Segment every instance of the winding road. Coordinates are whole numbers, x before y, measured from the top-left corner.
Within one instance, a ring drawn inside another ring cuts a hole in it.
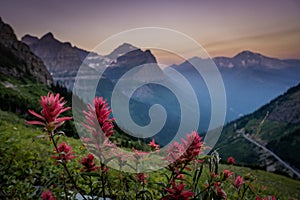
[[[261,148],[270,154],[274,157],[287,168],[292,171],[295,175],[297,175],[298,178],[300,178],[300,173],[293,168],[287,163],[284,161],[273,152],[257,142],[249,137],[242,131],[238,132],[241,133],[244,138],[250,142]]]

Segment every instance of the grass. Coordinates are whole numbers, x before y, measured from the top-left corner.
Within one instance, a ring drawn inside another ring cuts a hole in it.
[[[257,170],[246,167],[222,165],[221,164],[220,169],[229,169],[232,171],[236,172],[236,174],[241,175],[250,173],[254,175],[256,177],[255,186],[255,190],[260,192],[263,194],[275,195],[278,199],[300,199],[300,181],[276,174],[267,172],[262,170]]]
[[[25,120],[14,114],[0,110],[0,140],[1,144],[0,153],[0,184],[1,192],[3,192],[11,199],[30,199],[35,198],[40,195],[41,190],[37,190],[36,185],[45,186],[51,185],[52,181],[62,182],[62,180],[53,175],[60,173],[58,167],[51,158],[53,151],[50,141],[47,139],[36,139],[42,132],[40,128],[36,128],[25,124]],[[263,195],[270,194],[275,194],[278,199],[300,199],[300,181],[295,180],[275,174],[259,170],[254,170],[249,168],[236,166],[220,165],[220,169],[229,169],[236,172],[239,176],[251,173],[257,178],[254,189],[257,192]],[[87,152],[83,149],[80,141],[73,138],[66,137],[62,139],[72,146],[79,159],[84,156]],[[148,176],[152,183],[155,182],[163,181],[162,171],[150,173]],[[80,168],[78,162],[71,163],[71,168],[77,172]]]
[[[57,179],[53,174],[58,173],[58,169],[51,157],[53,150],[49,139],[37,139],[42,133],[41,129],[26,125],[24,119],[14,114],[0,110],[0,141],[1,145],[0,150],[0,194],[3,192],[8,199],[33,199],[40,194],[41,190],[37,190],[36,186],[46,186],[52,183],[50,181],[62,181]],[[73,146],[80,147],[81,145],[80,141],[73,138],[66,137],[64,140]],[[77,154],[82,154],[80,148],[74,149]]]

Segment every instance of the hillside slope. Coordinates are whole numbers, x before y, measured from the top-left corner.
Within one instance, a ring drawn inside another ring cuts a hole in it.
[[[294,174],[268,152],[257,145],[250,142],[249,138],[271,151],[297,171],[300,169],[300,159],[296,152],[300,152],[300,90],[300,84],[292,88],[282,95],[273,100],[253,113],[232,122],[224,127],[223,131],[216,148],[220,148],[220,152],[223,158],[231,155],[235,157],[238,163],[266,168],[269,171],[277,171],[282,173],[286,173],[292,176]]]

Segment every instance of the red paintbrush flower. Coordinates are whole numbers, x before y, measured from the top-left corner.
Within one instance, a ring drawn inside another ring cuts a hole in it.
[[[63,97],[60,97],[60,94],[56,94],[55,97],[53,93],[48,93],[48,95],[46,96],[41,96],[41,100],[40,103],[42,107],[41,115],[31,110],[28,112],[40,119],[40,121],[27,121],[28,125],[29,124],[43,125],[49,133],[53,131],[62,125],[65,121],[70,120],[73,118],[71,117],[63,117],[59,118],[59,115],[64,112],[72,108],[68,107],[64,108],[65,102]]]
[[[276,198],[273,194],[272,196],[267,196],[266,198],[260,197],[257,196],[255,199],[256,200],[276,200]]]
[[[155,143],[154,137],[151,142],[148,144],[151,148],[151,149],[155,150],[159,150],[159,145]]]
[[[74,156],[72,151],[72,147],[67,145],[65,142],[63,142],[57,147],[57,151],[55,148],[56,153],[61,154],[58,156],[53,156],[51,157],[57,160],[65,161],[69,161],[77,157],[78,156]]]
[[[235,164],[235,162],[234,158],[230,156],[229,158],[228,156],[227,162],[230,164]]]
[[[173,163],[173,166],[181,165],[181,163],[188,162],[195,160],[202,150],[203,144],[201,141],[202,138],[194,131],[190,134],[186,134],[186,139],[181,138],[182,144],[175,142],[167,149],[167,155],[165,158],[168,162]]]
[[[137,181],[139,181],[141,183],[146,183],[147,181],[146,182],[147,174],[143,173],[138,173],[136,176]]]
[[[187,134],[186,136],[186,140],[184,139],[182,139],[182,144],[184,149],[186,149],[185,153],[183,154],[182,159],[184,159],[190,161],[195,159],[201,152],[203,144],[201,141],[202,138],[199,136],[197,132],[193,131],[191,134]]]
[[[187,200],[195,194],[189,190],[183,190],[185,189],[185,185],[182,183],[180,183],[176,185],[174,181],[172,181],[171,184],[172,184],[172,188],[168,188],[164,189],[168,192],[167,196],[166,196],[161,199],[166,200]]]
[[[223,199],[226,200],[227,198],[227,196],[224,190],[219,186],[215,186],[216,191],[217,195],[219,198],[219,199]]]
[[[42,200],[56,200],[55,196],[52,196],[54,195],[50,192],[52,191],[47,190],[45,191],[41,194],[41,196]]]
[[[83,172],[88,172],[95,171],[101,168],[99,167],[101,166],[96,166],[96,164],[94,158],[95,158],[93,154],[89,153],[86,157],[82,158],[81,161],[79,161],[83,166],[84,167],[80,170]]]
[[[225,180],[234,174],[234,172],[229,172],[231,171],[226,169],[224,170],[223,171],[223,177]]]
[[[238,190],[243,184],[243,178],[239,176],[234,180],[233,186],[234,185]]]
[[[89,129],[92,133],[93,137],[98,137],[95,139],[99,140],[98,139],[103,142],[105,141],[104,136],[109,137],[114,133],[113,129],[114,127],[113,123],[114,119],[110,119],[110,115],[112,111],[106,101],[101,97],[95,97],[94,101],[93,99],[94,106],[88,103],[87,110],[82,112],[85,114],[86,123],[84,126]],[[98,129],[101,128],[101,130]],[[104,133],[104,135],[101,134]]]

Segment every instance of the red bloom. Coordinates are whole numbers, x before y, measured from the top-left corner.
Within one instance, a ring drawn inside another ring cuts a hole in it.
[[[188,160],[193,160],[201,153],[201,149],[203,144],[201,141],[202,138],[201,138],[197,132],[193,131],[191,134],[187,134],[186,137],[187,140],[183,139],[182,140],[182,144],[184,149],[186,149],[185,153],[184,153],[182,158]]]
[[[230,172],[230,170],[225,169],[223,172],[223,176],[225,180],[234,174],[234,172]]]
[[[175,169],[179,165],[184,162],[189,162],[196,159],[197,157],[201,152],[203,144],[201,141],[201,137],[194,131],[190,134],[186,134],[186,140],[182,138],[182,140],[181,138],[182,144],[175,142],[167,149],[167,155],[165,159],[170,163],[174,163],[172,164]]]
[[[102,164],[101,169],[104,173],[107,173],[109,169],[110,168],[104,165],[103,166]]]
[[[217,194],[220,199],[225,199],[226,200],[227,198],[227,196],[225,192],[220,186],[221,185],[217,185],[215,186],[216,192]]]
[[[54,195],[50,192],[52,191],[47,190],[45,191],[41,194],[41,198],[44,200],[56,200],[55,196],[52,196]]]
[[[167,152],[167,155],[165,159],[166,160],[170,163],[174,163],[175,167],[177,165],[175,164],[180,164],[180,159],[179,161],[180,156],[182,156],[185,150],[184,150],[182,145],[179,143],[175,141],[174,143],[169,146],[166,152]]]
[[[142,183],[146,183],[147,174],[143,173],[138,173],[136,177],[137,180]]]
[[[184,190],[185,186],[183,183],[175,184],[173,180],[171,183],[172,184],[172,188],[167,188],[165,189],[168,193],[169,194],[161,199],[165,200],[187,200],[195,194],[189,190]]]
[[[239,176],[234,180],[234,181],[233,185],[237,188],[240,188],[243,184],[243,178]]]
[[[159,145],[155,143],[154,137],[151,142],[148,144],[151,148],[151,149],[156,150],[160,149],[159,148]]]
[[[215,179],[218,178],[218,174],[217,174],[213,172],[209,172],[210,176]]]
[[[70,161],[72,159],[76,158],[76,156],[74,156],[72,151],[72,147],[67,145],[65,142],[63,142],[58,146],[58,150],[55,149],[56,153],[61,154],[58,156],[53,156],[51,157],[57,160],[68,161]]]
[[[230,164],[235,164],[235,162],[234,158],[230,156],[229,158],[228,156],[227,162]]]
[[[86,157],[82,158],[81,161],[79,161],[83,166],[84,167],[80,170],[83,172],[89,172],[94,171],[100,169],[100,168],[98,165],[97,167],[94,159],[95,158],[93,154],[89,153]]]
[[[178,174],[176,177],[176,179],[183,180],[185,180],[185,178],[183,174]]]
[[[85,114],[86,122],[88,124],[84,125],[91,131],[93,135],[99,137],[99,138],[103,143],[104,139],[102,137],[104,136],[100,134],[103,132],[106,137],[110,137],[114,132],[113,130],[114,126],[112,122],[113,122],[114,118],[110,119],[109,117],[112,111],[111,111],[109,106],[105,100],[104,101],[102,97],[97,97],[93,100],[94,106],[94,107],[90,104],[87,105],[88,110],[82,112]],[[101,131],[97,128],[100,124]]]
[[[65,102],[63,97],[60,98],[60,94],[56,94],[56,96],[55,97],[53,93],[48,93],[48,95],[46,96],[41,96],[41,100],[40,103],[42,107],[41,115],[31,110],[28,112],[40,119],[40,121],[27,121],[28,124],[34,124],[41,125],[45,126],[45,127],[48,132],[52,132],[53,131],[62,125],[65,121],[70,120],[73,118],[71,117],[64,117],[58,118],[60,114],[72,108],[70,107],[63,108],[66,102]]]
[[[255,200],[276,200],[275,196],[273,195],[271,196],[267,196],[266,198],[260,197],[257,196]]]

